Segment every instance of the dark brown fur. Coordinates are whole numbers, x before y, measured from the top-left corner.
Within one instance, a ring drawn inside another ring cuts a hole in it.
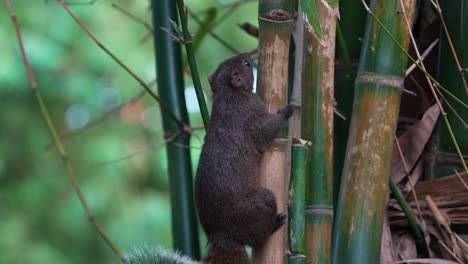
[[[248,262],[244,246],[248,245],[254,247],[261,246],[269,236],[284,224],[286,216],[282,214],[277,214],[277,204],[273,193],[269,189],[263,188],[259,185],[257,174],[257,167],[262,154],[273,140],[279,130],[293,113],[292,107],[288,106],[282,109],[276,114],[269,114],[262,100],[252,92],[253,86],[253,75],[250,59],[245,53],[226,60],[221,64],[213,75],[209,77],[213,93],[213,108],[210,123],[201,154],[195,184],[195,198],[199,218],[207,236],[210,248],[208,257],[206,261],[210,263],[222,263],[243,264]]]

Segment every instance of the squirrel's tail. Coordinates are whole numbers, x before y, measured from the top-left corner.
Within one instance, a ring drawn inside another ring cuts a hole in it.
[[[247,252],[243,246],[236,247],[224,250],[218,250],[211,248],[208,257],[200,262],[195,261],[178,253],[162,247],[158,247],[142,246],[143,247],[138,247],[124,254],[124,263],[127,264],[245,264],[249,263]]]
[[[194,261],[187,257],[183,256],[176,252],[174,252],[162,247],[158,247],[142,246],[125,253],[124,258],[125,264],[192,264],[199,263]]]

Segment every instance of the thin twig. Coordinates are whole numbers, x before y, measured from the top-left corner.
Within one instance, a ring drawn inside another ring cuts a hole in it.
[[[216,34],[203,23],[192,11],[188,10],[188,14],[194,19],[197,24],[211,36],[215,39],[226,48],[235,54],[239,54],[239,51],[237,50],[232,46]]]
[[[465,130],[468,128],[468,126],[460,115],[456,110],[445,97],[439,89],[437,87],[436,91],[442,98],[443,99],[445,104],[449,107],[452,112],[463,125]]]
[[[68,5],[90,5],[94,4],[97,0],[88,0],[90,1],[80,2],[72,2],[70,1],[64,2]]]
[[[140,24],[144,26],[148,31],[149,32],[153,33],[154,31],[152,26],[148,23],[142,19],[132,14],[121,7],[115,3],[112,3],[112,7],[119,11],[130,18],[131,19]]]
[[[216,6],[212,6],[208,8],[195,12],[198,14],[202,14],[208,12],[212,9],[214,8],[219,10],[220,9],[229,8],[233,5],[238,4],[242,4],[250,2],[259,1],[257,0],[238,0],[237,2],[233,2],[224,4],[221,4]]]
[[[20,50],[22,55],[23,61],[26,67],[29,79],[31,84],[31,87],[34,91],[37,87],[37,82],[34,75],[28,58],[26,55],[20,30],[17,20],[17,18],[9,2],[9,0],[4,0],[4,3],[6,7],[15,29],[19,44]]]
[[[166,111],[177,124],[180,128],[184,126],[183,122],[174,114],[165,102],[150,89],[140,77],[139,77],[123,63],[101,43],[87,27],[71,10],[64,2],[63,0],[57,0],[64,8],[73,18],[80,26],[94,41],[104,52],[108,55],[120,66],[128,73],[148,92],[160,105],[163,110]]]
[[[467,191],[468,191],[468,186],[461,176],[457,170],[454,170],[454,171],[460,180],[463,184]]]
[[[92,223],[103,240],[107,243],[117,256],[123,260],[124,256],[118,247],[111,240],[96,220],[81,190],[71,163],[59,138],[55,127],[51,119],[47,109],[37,88],[37,84],[30,64],[25,51],[19,27],[13,10],[11,7],[9,0],[4,0],[4,2],[12,21],[16,31],[18,41],[23,59],[28,72],[32,90],[36,97],[42,115],[54,140],[56,146],[63,161],[70,179],[81,203],[86,213],[88,220]]]
[[[104,166],[108,165],[125,160],[129,159],[137,155],[147,151],[155,148],[160,147],[173,141],[176,137],[180,135],[182,133],[179,131],[173,135],[172,136],[165,139],[161,142],[160,143],[148,146],[128,154],[120,158],[114,159],[112,160],[95,163],[95,165],[100,166]]]
[[[459,60],[455,49],[451,38],[443,16],[441,8],[438,0],[435,0],[435,4],[434,1],[431,1],[439,15],[442,26],[451,50],[459,73],[461,76],[464,85],[465,91],[468,95],[468,88],[466,80],[464,76],[464,72]]]
[[[463,264],[463,262],[457,257],[453,251],[449,249],[447,245],[445,245],[445,244],[442,240],[438,240],[439,244],[442,245],[443,248],[458,262],[456,263]]]
[[[171,144],[177,147],[188,149],[201,149],[201,147],[197,147],[183,144],[174,142],[171,142]]]
[[[426,60],[425,59],[431,51],[432,51],[439,41],[439,39],[437,39],[433,41],[426,50],[422,53],[421,58],[422,60]],[[421,62],[422,61],[418,58],[415,64],[414,62],[410,67],[409,66],[405,73],[405,76],[407,76],[417,67],[416,64]]]
[[[139,101],[146,93],[146,91],[141,91],[129,101],[119,105],[112,109],[107,112],[101,116],[89,122],[84,126],[78,129],[69,131],[59,135],[59,138],[63,139],[74,136],[82,132],[83,131],[95,126],[96,125],[105,120],[122,109]],[[156,78],[146,85],[150,86],[152,85],[156,82]]]
[[[419,220],[422,222],[424,222],[420,205],[418,201],[416,193],[414,189],[414,184],[411,178],[412,176],[409,169],[404,156],[401,149],[398,138],[396,136],[394,139],[396,144],[399,155],[400,158],[402,162],[406,173],[408,177],[408,180],[410,184],[410,187],[413,198],[416,204]]]
[[[425,72],[426,70],[423,59],[420,53],[418,48],[413,33],[412,35],[411,25],[408,18],[406,14],[405,6],[404,5],[403,0],[400,0],[400,4],[402,9],[402,13],[407,27],[408,32],[410,36],[411,42],[417,55],[418,61],[414,62],[414,65],[420,65]],[[442,115],[445,116],[446,114],[440,101],[436,93],[432,83],[427,76],[426,74],[425,77],[429,85],[431,91],[438,105]]]

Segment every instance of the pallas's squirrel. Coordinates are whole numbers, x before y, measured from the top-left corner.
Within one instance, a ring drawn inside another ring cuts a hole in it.
[[[213,105],[211,118],[200,157],[195,183],[195,200],[199,219],[208,239],[209,249],[208,256],[201,263],[224,264],[245,264],[249,262],[245,246],[261,247],[268,238],[285,223],[286,215],[277,212],[277,205],[275,197],[271,190],[261,187],[257,173],[259,162],[263,153],[274,139],[279,130],[293,113],[293,107],[289,105],[279,110],[277,114],[269,113],[263,101],[253,91],[253,73],[251,60],[247,54],[240,54],[221,63],[213,75],[208,78],[213,92]],[[146,263],[196,263],[184,257],[169,253],[166,249],[146,250],[155,261]],[[129,254],[128,263],[139,264],[138,258]],[[146,255],[140,252],[140,259]]]

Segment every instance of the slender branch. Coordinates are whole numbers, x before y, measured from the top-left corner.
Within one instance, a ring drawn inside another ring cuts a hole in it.
[[[461,258],[457,257],[455,253],[450,249],[448,247],[442,240],[437,240],[440,245],[456,260],[458,264],[463,264],[463,262],[459,259]]]
[[[344,38],[341,28],[341,21],[338,21],[336,25],[336,32],[337,40],[344,62],[347,74],[351,80],[355,80],[356,75],[353,70],[351,60],[348,51],[345,39]]]
[[[422,239],[423,238],[420,225],[418,222],[411,209],[398,187],[395,183],[391,177],[389,180],[389,185],[391,190],[407,219],[410,226],[418,240]]]
[[[99,162],[95,163],[95,165],[100,166],[104,166],[108,165],[125,160],[129,159],[137,155],[147,151],[155,148],[160,147],[173,141],[176,137],[180,135],[181,133],[182,132],[178,131],[173,135],[165,139],[161,142],[157,144],[150,145],[138,150],[119,158],[107,161]]]
[[[122,109],[126,107],[139,101],[146,93],[146,91],[141,91],[129,101],[119,105],[112,109],[107,112],[101,116],[89,122],[84,126],[78,129],[69,131],[59,135],[59,138],[64,139],[78,134],[83,131],[95,126],[96,125],[105,120]],[[156,83],[156,79],[155,79],[150,82],[146,85],[150,86]]]
[[[187,18],[185,10],[186,10],[183,0],[177,0],[177,8],[179,12],[179,17],[181,22],[185,44],[186,51],[190,68],[192,74],[192,78],[197,98],[201,114],[205,128],[206,129],[208,128],[209,116],[204,95],[199,76],[199,74],[191,41],[191,36],[188,29],[188,25]]]
[[[232,8],[232,6],[240,4],[244,4],[250,2],[259,1],[257,0],[237,0],[239,1],[223,4],[221,4],[216,6],[212,6],[208,8],[195,12],[198,14],[202,14],[210,11],[210,9],[215,8],[215,9]]]
[[[112,7],[119,11],[130,18],[131,19],[140,24],[144,26],[148,31],[148,32],[153,33],[153,28],[150,24],[138,17],[132,14],[121,7],[115,3],[112,3]]]
[[[145,82],[124,64],[100,42],[81,20],[77,17],[65,3],[63,0],[57,0],[64,8],[73,18],[80,26],[94,41],[104,52],[108,55],[121,67],[129,74],[149,93],[160,105],[164,111],[166,111],[177,124],[180,128],[184,126],[183,122],[173,113],[165,102],[151,90],[149,86],[146,85]]]
[[[414,62],[414,65],[420,65],[421,69],[422,68],[425,72],[426,70],[423,60],[416,43],[414,36],[412,32],[410,23],[406,14],[405,6],[404,5],[403,0],[400,0],[400,4],[402,9],[403,16],[410,36],[410,39],[416,53],[418,60],[419,61]],[[427,75],[425,75],[425,77],[429,85],[431,91],[440,109],[443,116],[446,116],[445,110],[444,110],[442,105],[435,91],[435,89],[432,83],[429,79]]]
[[[423,53],[421,56],[421,58],[423,61],[432,50],[433,50],[437,43],[439,43],[439,39],[437,39],[433,41],[429,46]],[[413,63],[406,71],[405,76],[407,76],[417,67],[415,63]],[[422,61],[418,58],[416,62],[419,63]]]
[[[416,204],[418,215],[418,216],[420,219],[420,221],[424,221],[422,215],[422,213],[420,205],[418,201],[416,193],[414,189],[414,185],[411,178],[412,176],[409,169],[404,156],[401,149],[398,138],[396,136],[394,139],[399,155],[405,169],[406,175],[407,173],[409,184],[410,182],[410,187],[413,198]]]
[[[34,91],[37,87],[37,82],[34,75],[28,58],[26,55],[20,30],[17,20],[17,18],[9,2],[9,0],[4,0],[4,3],[14,26],[18,40],[20,49],[22,55],[23,61],[26,67],[29,79],[31,84],[31,87]]]
[[[461,176],[457,170],[454,170],[454,171],[460,180],[463,184],[467,191],[468,191],[468,186]]]
[[[232,46],[220,37],[205,25],[194,13],[189,10],[188,9],[188,14],[194,19],[197,24],[211,36],[215,39],[221,44],[229,50],[235,54],[237,54],[240,52],[237,50]]]
[[[464,85],[465,91],[468,95],[468,89],[467,82],[464,76],[464,72],[459,60],[455,49],[451,38],[447,27],[443,17],[442,11],[438,0],[435,0],[435,4],[434,1],[431,1],[438,13],[442,26],[451,50],[453,54],[454,60],[455,60],[458,71],[461,76]]]
[[[466,130],[468,127],[468,126],[461,116],[460,115],[456,110],[449,102],[441,92],[439,89],[436,89],[436,92],[441,96],[444,101],[445,104],[450,108],[452,112],[463,125]]]
[[[71,1],[64,2],[68,5],[90,5],[94,4],[97,0],[88,0],[90,1],[80,2],[69,2]]]
[[[19,27],[15,15],[11,6],[9,0],[4,0],[4,2],[15,28],[21,52],[29,77],[32,91],[35,95],[38,104],[42,115],[54,140],[55,144],[64,163],[69,177],[81,203],[86,213],[88,219],[95,227],[97,231],[102,238],[110,247],[119,258],[124,259],[123,255],[119,248],[114,244],[96,220],[81,190],[71,163],[63,146],[59,138],[55,127],[52,121],[38,89],[32,69],[25,51]]]

